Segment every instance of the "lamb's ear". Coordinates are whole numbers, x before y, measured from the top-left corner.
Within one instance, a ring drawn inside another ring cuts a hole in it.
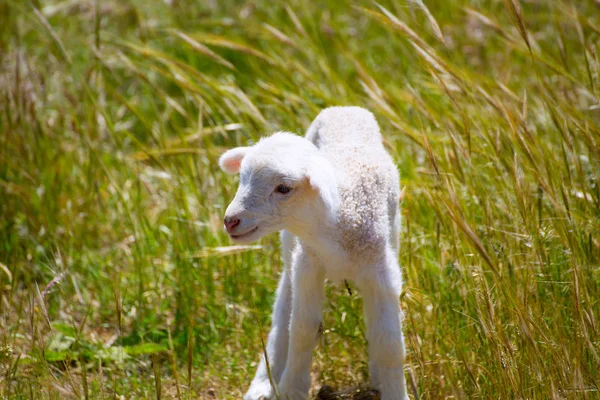
[[[324,204],[327,215],[331,220],[335,220],[337,217],[337,210],[341,201],[336,177],[335,176],[332,165],[325,159],[321,157],[316,157],[307,170],[307,177],[310,185],[318,194]]]
[[[238,148],[231,149],[227,151],[220,157],[219,161],[219,165],[221,169],[225,172],[229,174],[237,174],[240,169],[242,160],[247,153],[250,147],[236,147]]]

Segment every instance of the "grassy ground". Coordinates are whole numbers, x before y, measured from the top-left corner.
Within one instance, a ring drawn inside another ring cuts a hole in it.
[[[236,179],[220,173],[215,161],[225,148],[252,142],[276,129],[302,133],[321,108],[331,105],[360,105],[375,111],[402,176],[404,228],[401,257],[406,283],[402,298],[408,355],[406,371],[412,394],[425,398],[600,398],[600,5],[595,1],[441,0],[387,0],[380,3],[294,0],[287,3],[177,0],[34,1],[4,0],[0,7],[0,397],[10,399],[85,398],[239,398],[250,382],[268,326],[280,263],[277,236],[262,238],[259,248],[231,249],[219,222],[236,189]],[[314,388],[325,383],[340,387],[368,380],[360,295],[332,285],[328,290],[323,336],[314,361]]]

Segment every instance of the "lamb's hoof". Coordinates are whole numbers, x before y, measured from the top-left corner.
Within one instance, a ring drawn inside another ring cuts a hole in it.
[[[270,382],[267,381],[252,385],[242,399],[246,400],[270,400],[275,398]]]
[[[319,391],[317,395],[316,400],[342,400],[346,399],[351,400],[381,400],[381,395],[377,390],[371,389],[364,387],[354,387],[340,390],[336,392],[331,386],[324,385]]]

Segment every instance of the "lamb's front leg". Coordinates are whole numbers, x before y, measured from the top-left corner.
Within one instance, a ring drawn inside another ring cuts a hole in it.
[[[307,400],[311,382],[310,375],[310,367],[312,359],[312,354],[318,339],[318,334],[322,316],[322,305],[324,298],[324,271],[314,258],[305,253],[299,253],[294,261],[292,272],[292,309],[290,331],[290,339],[286,366],[281,380],[279,384],[279,389],[282,399],[291,400]]]
[[[280,278],[272,317],[272,326],[267,340],[266,351],[269,361],[269,365],[274,382],[277,383],[281,377],[286,364],[289,340],[289,325],[291,310],[291,282],[290,282],[292,250],[294,243],[294,239],[293,235],[286,231],[282,231],[281,238],[284,269]],[[270,399],[275,395],[270,381],[264,354],[261,354],[260,363],[254,378],[248,391],[244,396],[244,400],[259,400]]]
[[[401,289],[401,274],[396,259],[395,253],[390,249],[382,262],[373,266],[373,276],[369,279],[357,283],[362,294],[367,330],[367,335],[369,350],[369,368],[371,381],[375,388],[381,392],[382,400],[407,400],[408,396],[406,391],[405,380],[403,369],[405,353],[404,342],[402,331],[401,312],[399,304],[399,297]]]

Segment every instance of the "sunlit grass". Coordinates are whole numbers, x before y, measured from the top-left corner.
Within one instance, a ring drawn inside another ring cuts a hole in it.
[[[481,1],[291,2],[101,1],[26,2],[11,0],[0,5],[0,394],[8,398],[115,397],[239,398],[250,382],[268,326],[280,263],[277,236],[263,238],[256,247],[231,247],[221,228],[222,213],[235,192],[236,179],[221,173],[215,162],[224,149],[252,142],[278,129],[302,134],[321,108],[332,105],[361,105],[376,113],[388,147],[398,164],[404,186],[401,261],[406,282],[402,298],[408,356],[406,370],[411,394],[426,398],[596,398],[600,389],[600,118],[598,41],[600,37],[600,12],[593,1]],[[344,387],[369,380],[359,292],[329,285],[322,341],[315,355],[313,383]]]

